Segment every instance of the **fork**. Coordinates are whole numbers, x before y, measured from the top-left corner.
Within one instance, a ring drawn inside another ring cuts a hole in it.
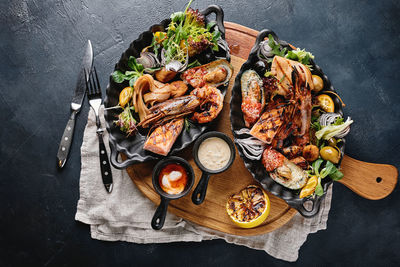
[[[94,110],[96,118],[97,131],[96,132],[98,137],[99,143],[100,164],[103,183],[108,193],[111,193],[113,186],[113,182],[110,163],[108,157],[107,151],[104,144],[103,138],[103,134],[104,130],[101,128],[101,124],[99,116],[99,109],[101,105],[102,101],[101,89],[96,69],[94,66],[94,70],[92,70],[86,83],[88,97],[90,106]]]

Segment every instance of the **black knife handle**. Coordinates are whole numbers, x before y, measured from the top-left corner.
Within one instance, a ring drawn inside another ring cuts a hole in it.
[[[70,118],[68,121],[65,129],[61,139],[57,155],[57,163],[60,168],[64,166],[67,159],[72,142],[74,131],[75,123],[75,119],[77,112],[78,111],[73,110],[71,114]]]
[[[101,172],[103,183],[108,193],[111,193],[113,188],[113,182],[111,170],[111,166],[109,160],[108,155],[103,139],[103,133],[99,130],[97,133],[99,141],[99,149]]]

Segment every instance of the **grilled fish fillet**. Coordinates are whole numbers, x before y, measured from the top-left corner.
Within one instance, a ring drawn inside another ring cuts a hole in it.
[[[260,118],[254,125],[251,129],[250,132],[251,135],[268,144],[271,144],[274,139],[274,137],[282,132],[287,132],[287,130],[290,130],[290,124],[287,124],[288,118],[291,114],[293,109],[292,106],[285,103],[279,102],[268,104],[266,111],[262,114]]]
[[[184,124],[184,119],[180,118],[166,123],[162,125],[157,127],[151,134],[146,141],[143,148],[154,153],[165,156],[169,153],[172,146],[181,132],[183,128]]]

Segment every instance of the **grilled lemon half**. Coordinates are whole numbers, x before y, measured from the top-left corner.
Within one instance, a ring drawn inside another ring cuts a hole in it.
[[[238,226],[244,228],[252,228],[257,226],[264,222],[268,216],[270,211],[270,201],[265,191],[261,187],[254,185],[249,185],[236,194],[232,195],[228,200],[226,206],[226,210],[228,214],[234,223]]]

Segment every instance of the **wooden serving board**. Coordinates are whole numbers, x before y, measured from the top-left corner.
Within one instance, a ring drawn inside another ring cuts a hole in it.
[[[236,152],[236,158],[231,168],[225,172],[211,177],[205,201],[199,206],[193,204],[191,200],[191,194],[199,180],[201,173],[194,162],[192,155],[192,145],[177,155],[187,159],[193,167],[196,177],[194,187],[188,195],[180,199],[171,201],[167,210],[180,217],[199,225],[230,234],[244,236],[264,234],[277,229],[289,221],[297,212],[281,199],[268,193],[271,203],[270,215],[265,222],[256,228],[248,229],[239,228],[232,223],[225,210],[225,204],[230,195],[238,192],[249,184],[257,184]],[[361,196],[370,199],[382,199],[392,192],[397,182],[398,173],[396,168],[390,165],[366,163],[351,158],[345,155],[342,162],[342,170],[345,176],[340,182]],[[229,108],[232,87],[237,73],[240,69],[241,65],[245,62],[252,47],[258,32],[234,23],[226,22],[226,39],[230,45],[232,57],[231,63],[235,70],[224,101],[224,107],[215,124],[214,130],[224,132],[233,139],[230,125]],[[127,167],[127,172],[135,184],[145,196],[158,205],[161,197],[153,190],[151,174],[156,161],[152,161]]]

